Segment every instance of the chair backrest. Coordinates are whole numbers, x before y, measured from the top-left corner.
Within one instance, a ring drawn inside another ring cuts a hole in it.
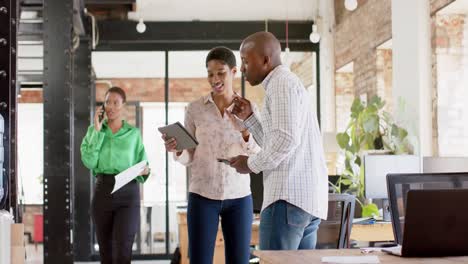
[[[322,220],[317,233],[317,242],[316,249],[332,249],[349,248],[349,238],[351,233],[352,223],[354,217],[355,199],[355,195],[343,194],[329,194],[328,213],[327,220]]]
[[[393,232],[397,243],[401,245],[403,241],[404,223],[407,200],[407,194],[409,190],[434,189],[468,189],[468,172],[464,173],[431,173],[409,174],[387,174],[387,184],[390,207],[390,211],[392,219]]]

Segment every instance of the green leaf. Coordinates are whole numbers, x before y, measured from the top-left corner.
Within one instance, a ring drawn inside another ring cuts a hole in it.
[[[391,135],[394,137],[398,137],[398,126],[396,124],[392,124],[391,129]]]
[[[356,156],[355,163],[360,166],[361,166],[362,163],[361,158],[360,156]]]
[[[366,133],[365,138],[363,142],[364,143],[363,146],[364,149],[374,149],[374,143],[373,145],[374,140],[374,136],[371,134],[367,134]]]
[[[345,170],[344,171],[342,177],[349,178],[347,179],[352,179],[354,176],[353,172],[351,170],[347,169]]]
[[[355,98],[351,107],[351,117],[354,118],[358,117],[360,113],[364,110],[364,107],[362,103],[359,98]]]
[[[377,205],[373,203],[371,203],[364,205],[362,208],[362,217],[378,217],[379,215],[379,213]]]
[[[384,104],[385,106],[385,101],[384,101],[378,96],[373,96],[369,101],[369,105],[372,105],[378,108],[379,109],[383,108]]]
[[[347,148],[349,144],[350,138],[348,134],[346,133],[339,133],[336,135],[336,139],[339,146],[343,149],[347,149]]]
[[[379,127],[379,119],[377,115],[366,115],[363,119],[363,126],[364,132],[369,133],[374,133],[378,131]]]
[[[346,150],[345,155],[346,160],[350,160],[348,161],[354,160],[354,155],[355,157],[354,153],[350,152],[352,151],[347,151]]]
[[[341,182],[341,184],[347,185],[351,185],[353,183],[352,180],[346,179],[342,179]]]
[[[368,115],[377,115],[379,109],[374,105],[369,105],[363,112]]]
[[[398,132],[400,140],[402,140],[406,138],[408,134],[407,130],[403,128],[399,128],[399,134]]]
[[[384,121],[388,124],[392,123],[393,118],[392,118],[391,114],[385,111],[383,111],[382,114]]]

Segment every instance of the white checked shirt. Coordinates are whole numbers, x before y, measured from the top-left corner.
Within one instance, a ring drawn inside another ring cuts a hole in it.
[[[222,116],[213,100],[211,93],[189,104],[186,110],[185,117],[185,128],[196,138],[199,143],[195,150],[184,150],[180,157],[174,156],[175,160],[187,166],[191,166],[191,175],[189,179],[189,192],[196,193],[204,197],[215,200],[220,200],[241,198],[251,194],[250,185],[250,178],[249,174],[238,174],[235,169],[226,164],[218,162],[216,158],[230,158],[240,155],[249,155],[258,152],[259,148],[254,139],[250,136],[248,142],[245,142],[240,132],[234,128],[233,124],[227,115]],[[228,110],[232,109],[233,105],[231,105]],[[242,121],[238,120],[241,126]]]
[[[263,172],[264,197],[262,210],[278,200],[284,200],[321,219],[326,219],[328,207],[328,176],[322,143],[322,139],[319,129],[315,111],[313,111],[308,93],[299,79],[287,67],[280,65],[270,72],[262,83],[265,90],[265,103],[259,118],[255,113],[243,122],[263,150],[250,156],[248,160],[248,167],[255,173]]]

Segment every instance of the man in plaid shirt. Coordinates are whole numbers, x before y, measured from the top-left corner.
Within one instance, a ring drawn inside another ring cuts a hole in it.
[[[310,96],[297,76],[281,63],[281,46],[276,37],[269,32],[258,32],[244,39],[240,49],[242,63],[241,70],[252,87],[262,83],[265,90],[264,107],[260,115],[254,113],[248,100],[238,96],[234,99],[235,106],[231,112],[244,121],[244,124],[262,149],[259,153],[249,156],[238,156],[230,159],[230,165],[240,173],[263,172],[264,195],[260,223],[260,249],[265,250],[283,250],[314,249],[317,241],[317,232],[321,219],[326,219],[328,206],[328,176],[320,132],[316,115],[312,108]]]

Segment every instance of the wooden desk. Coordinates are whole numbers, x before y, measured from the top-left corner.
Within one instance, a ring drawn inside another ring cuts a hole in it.
[[[311,250],[289,251],[255,251],[253,254],[260,258],[260,264],[285,264],[283,263],[294,264],[321,263],[321,258],[325,256],[364,256],[359,249],[342,249],[340,250]],[[380,263],[389,264],[438,264],[461,263],[468,263],[468,257],[454,257],[432,258],[403,258],[379,252],[371,253],[369,255],[376,255],[379,257]]]

